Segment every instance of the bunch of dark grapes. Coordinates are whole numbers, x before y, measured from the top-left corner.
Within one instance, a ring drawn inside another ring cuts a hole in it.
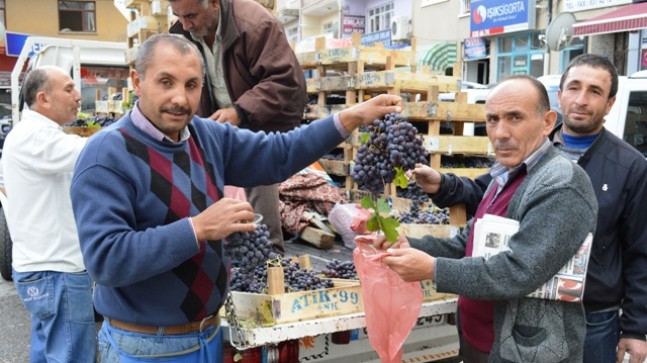
[[[246,272],[252,271],[256,266],[265,266],[266,261],[276,258],[277,254],[273,252],[272,243],[269,238],[270,234],[267,225],[262,224],[257,224],[257,228],[251,232],[236,232],[227,237],[224,246],[226,255],[228,255],[240,269]]]
[[[271,265],[275,262],[282,267],[284,272],[285,292],[306,291],[333,287],[332,280],[323,279],[313,271],[300,269],[300,264],[283,258],[277,257],[266,265]],[[235,291],[257,293],[262,293],[266,291],[267,287],[267,271],[266,266],[257,266],[251,270],[246,270],[238,268],[232,269],[232,273],[230,281],[230,290]]]
[[[352,261],[342,261],[334,259],[329,262],[321,272],[324,275],[329,278],[354,279],[358,279],[356,270],[354,265]]]
[[[423,145],[423,136],[417,134],[417,129],[401,115],[391,113],[384,116],[384,119],[375,119],[371,125],[366,128],[368,133],[368,141],[358,148],[351,174],[352,179],[357,183],[359,189],[367,190],[376,195],[382,192],[385,184],[392,182],[396,175],[395,167],[400,167],[405,171],[413,168],[416,163],[427,163],[428,154]]]
[[[433,206],[425,209],[421,208],[420,204],[413,202],[409,211],[400,214],[398,221],[403,224],[449,224],[449,211],[447,208],[441,209]]]
[[[266,280],[267,281],[266,267],[264,266],[257,266],[250,270],[242,270],[239,268],[232,269],[230,281],[230,289],[233,291],[257,293],[263,293],[267,288]]]
[[[405,189],[397,188],[396,195],[399,197],[409,199],[423,203],[429,202],[430,199],[428,195],[422,188],[418,183],[412,180],[410,181]]]

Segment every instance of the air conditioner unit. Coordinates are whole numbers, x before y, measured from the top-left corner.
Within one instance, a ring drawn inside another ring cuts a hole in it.
[[[391,26],[391,40],[393,41],[404,40],[409,39],[410,28],[411,22],[410,18],[407,16],[398,16],[393,19]]]

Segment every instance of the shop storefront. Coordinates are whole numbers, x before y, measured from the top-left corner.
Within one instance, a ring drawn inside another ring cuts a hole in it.
[[[536,14],[536,0],[471,0],[470,37],[488,37],[491,44],[496,44],[496,50],[490,54],[490,74],[495,76],[488,81],[496,82],[508,76],[518,74],[530,74],[536,76],[543,76],[545,47],[538,37],[540,33],[535,30]]]

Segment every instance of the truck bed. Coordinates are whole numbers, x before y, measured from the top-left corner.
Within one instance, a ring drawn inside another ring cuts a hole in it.
[[[353,250],[346,248],[340,238],[338,239],[333,247],[326,250],[319,249],[313,245],[298,239],[286,240],[284,245],[285,249],[285,256],[289,257],[309,255],[312,267],[316,270],[320,270],[324,268],[326,264],[334,259],[342,261],[348,261],[352,260],[352,256]]]

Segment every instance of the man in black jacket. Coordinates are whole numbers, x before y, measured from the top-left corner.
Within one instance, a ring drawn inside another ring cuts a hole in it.
[[[561,152],[584,168],[592,181],[599,205],[598,220],[586,282],[584,304],[587,315],[587,332],[583,362],[622,362],[625,352],[631,355],[630,363],[642,363],[647,356],[647,225],[647,160],[631,146],[608,131],[603,126],[605,117],[613,105],[618,87],[617,70],[608,60],[598,55],[586,54],[574,59],[563,74],[558,95],[563,115],[563,124],[557,126],[550,137],[554,144]],[[414,172],[416,179],[431,196],[435,204],[442,207],[465,202],[468,214],[473,215],[491,178],[489,174],[480,176],[474,180],[449,174],[441,174],[431,168],[420,166]]]

